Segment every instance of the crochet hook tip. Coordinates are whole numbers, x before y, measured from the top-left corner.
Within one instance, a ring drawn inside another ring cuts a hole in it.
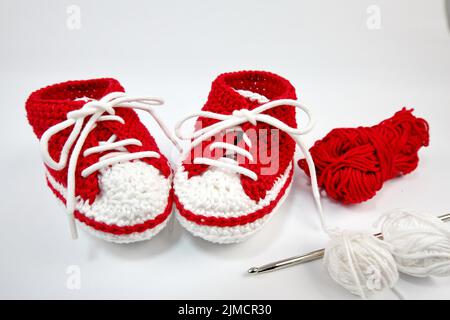
[[[259,273],[259,268],[255,267],[250,267],[252,268],[249,268],[247,272],[250,274],[254,274]]]
[[[314,251],[298,256],[292,257],[274,262],[257,267],[252,267],[248,269],[248,273],[253,274],[258,274],[265,273],[278,270],[284,268],[303,263],[310,261],[316,260],[324,256],[324,249]]]
[[[248,269],[248,273],[251,274],[257,274],[266,273],[284,267],[278,263],[272,263],[257,267],[252,267]]]

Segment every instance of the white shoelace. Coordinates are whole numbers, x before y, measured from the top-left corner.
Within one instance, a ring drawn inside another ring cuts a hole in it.
[[[264,96],[245,90],[236,90],[237,92],[253,101],[258,101],[261,105],[251,110],[245,109],[235,110],[231,115],[227,115],[206,111],[196,112],[181,119],[175,127],[175,133],[177,137],[183,140],[191,141],[189,146],[182,156],[183,160],[191,151],[191,150],[206,140],[216,135],[220,135],[227,130],[243,131],[240,127],[243,123],[249,122],[254,125],[258,122],[265,123],[288,134],[296,143],[301,149],[306,159],[309,168],[313,195],[318,209],[321,222],[324,229],[327,229],[320,199],[320,193],[317,180],[314,162],[310,153],[300,136],[310,132],[314,126],[314,119],[310,110],[297,100],[285,99],[270,101]],[[287,125],[283,122],[274,117],[262,113],[268,110],[282,106],[292,106],[302,111],[307,115],[308,121],[307,125],[302,129],[294,128]],[[250,170],[241,166],[237,160],[226,157],[222,157],[218,159],[214,159],[203,157],[196,157],[192,160],[194,164],[202,164],[222,168],[226,168],[232,171],[246,176],[256,181],[257,179],[257,174]],[[202,117],[220,121],[189,134],[183,134],[180,129],[186,121],[196,117]],[[217,149],[224,149],[229,152],[233,152],[253,161],[251,154],[246,150],[233,144],[222,142],[214,142],[209,146],[210,150]],[[251,142],[245,132],[243,134],[243,141],[249,147],[251,147]]]
[[[164,103],[162,99],[151,97],[128,97],[124,92],[111,92],[99,100],[91,100],[78,110],[72,111],[67,114],[67,120],[53,126],[45,131],[40,140],[41,148],[44,160],[47,166],[58,171],[66,168],[68,161],[66,206],[72,238],[77,239],[77,232],[74,215],[76,201],[75,190],[75,172],[81,150],[89,133],[95,128],[97,122],[106,121],[115,121],[125,124],[123,117],[115,115],[115,108],[127,108],[147,111],[155,120],[172,143],[181,151],[182,149],[169,130],[157,116],[152,107]],[[133,145],[142,146],[141,140],[133,139],[128,139],[117,141],[117,136],[113,135],[106,141],[101,141],[98,146],[86,149],[83,153],[83,157],[93,154],[108,151],[112,151],[100,157],[98,162],[84,169],[81,174],[84,178],[103,168],[121,162],[125,162],[145,158],[160,158],[159,153],[152,151],[146,151],[130,153],[125,147]],[[48,143],[52,136],[72,126],[74,126],[62,149],[59,160],[55,161],[49,154]],[[73,150],[69,159],[69,152],[74,144]],[[89,121],[84,124],[87,117]]]

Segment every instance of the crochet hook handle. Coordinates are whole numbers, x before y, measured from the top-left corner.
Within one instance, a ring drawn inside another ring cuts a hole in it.
[[[251,267],[248,271],[249,274],[259,274],[273,271],[285,268],[304,263],[320,259],[324,256],[325,249],[319,249],[302,255],[296,256],[281,260],[261,266],[257,267]],[[437,217],[445,222],[450,221],[450,213]],[[379,238],[382,238],[382,233],[378,233],[373,235]]]

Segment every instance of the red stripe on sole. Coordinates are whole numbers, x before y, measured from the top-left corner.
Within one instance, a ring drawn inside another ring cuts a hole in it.
[[[103,222],[99,222],[93,219],[86,216],[78,211],[75,211],[74,215],[77,220],[96,230],[111,234],[118,235],[126,235],[137,232],[137,233],[141,233],[149,229],[156,227],[167,219],[172,211],[173,201],[173,190],[172,188],[169,194],[168,203],[165,209],[162,213],[158,215],[154,218],[146,221],[140,224],[129,226],[124,226],[110,225]],[[57,197],[65,204],[67,202],[64,198],[51,184],[47,178],[47,183],[50,188]]]
[[[221,227],[230,227],[248,224],[262,218],[266,215],[271,213],[286,191],[288,187],[292,181],[294,169],[294,166],[292,166],[285,184],[283,186],[278,194],[275,199],[270,202],[267,206],[256,211],[248,214],[237,217],[224,217],[208,216],[200,215],[196,214],[189,210],[185,209],[175,194],[174,195],[174,200],[177,208],[181,216],[190,221],[200,225],[212,226]]]

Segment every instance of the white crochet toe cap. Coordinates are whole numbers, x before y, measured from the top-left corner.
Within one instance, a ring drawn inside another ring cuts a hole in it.
[[[176,196],[185,209],[200,215],[209,216],[232,217],[236,217],[253,212],[261,208],[262,205],[249,198],[245,192],[242,186],[239,174],[235,173],[223,168],[212,167],[200,175],[191,177],[189,180],[188,175],[181,165],[174,178],[174,188]]]
[[[171,186],[171,179],[163,176],[158,169],[153,166],[141,161],[119,163],[107,168],[100,170],[98,179],[101,191],[94,202],[90,205],[86,203],[82,204],[79,202],[76,209],[88,217],[110,225],[127,226],[143,223],[147,220],[153,219],[158,215],[164,212],[168,203]]]

